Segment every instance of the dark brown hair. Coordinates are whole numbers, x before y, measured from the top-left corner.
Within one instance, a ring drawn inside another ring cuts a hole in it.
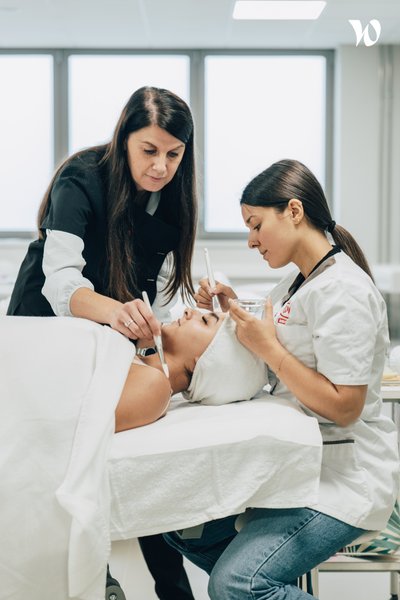
[[[274,207],[277,212],[283,212],[291,198],[296,198],[302,202],[306,218],[310,224],[321,231],[329,230],[335,243],[359,266],[373,279],[371,271],[363,251],[350,233],[344,227],[334,224],[323,189],[317,179],[309,169],[299,161],[288,159],[284,159],[273,164],[253,179],[246,187],[243,192],[240,203],[252,206],[267,207]]]
[[[135,230],[135,211],[142,198],[132,181],[132,176],[128,165],[125,148],[128,136],[133,132],[151,125],[156,125],[165,130],[173,136],[185,143],[185,153],[174,177],[161,191],[162,198],[167,200],[171,218],[179,230],[179,242],[174,254],[174,268],[165,290],[169,299],[180,290],[183,297],[188,298],[194,294],[191,273],[191,265],[197,221],[197,204],[195,184],[194,141],[193,119],[188,105],[180,98],[168,90],[152,87],[142,87],[132,94],[122,112],[110,143],[84,151],[97,151],[103,157],[99,163],[106,168],[108,182],[107,205],[108,228],[107,233],[107,252],[109,268],[109,286],[108,291],[111,297],[124,302],[138,296],[134,254],[132,241]],[[57,170],[47,190],[40,207],[38,217],[39,236],[42,236],[40,228],[48,209],[51,191],[55,180],[62,169],[82,152],[78,152],[64,161]]]

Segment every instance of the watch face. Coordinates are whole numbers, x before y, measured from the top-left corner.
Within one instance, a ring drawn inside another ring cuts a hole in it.
[[[147,356],[151,355],[156,354],[157,351],[156,348],[148,348],[146,351],[145,356]]]
[[[146,347],[144,348],[138,348],[136,352],[137,356],[140,356],[145,357],[156,353],[157,351],[155,347]]]

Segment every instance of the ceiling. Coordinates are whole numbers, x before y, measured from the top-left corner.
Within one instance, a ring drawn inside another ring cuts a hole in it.
[[[315,21],[234,21],[231,17],[235,0],[0,0],[0,48],[123,48],[127,49],[220,48],[334,48],[343,44],[355,45],[355,34],[347,19],[359,19],[364,27],[372,19],[378,19],[382,27],[379,44],[400,44],[400,0],[329,0],[320,18]],[[371,27],[371,38],[376,36]]]

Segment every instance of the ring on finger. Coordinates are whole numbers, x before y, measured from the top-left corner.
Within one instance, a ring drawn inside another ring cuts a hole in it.
[[[124,326],[127,328],[129,328],[129,326],[135,321],[132,319],[127,320],[129,321],[124,322]]]

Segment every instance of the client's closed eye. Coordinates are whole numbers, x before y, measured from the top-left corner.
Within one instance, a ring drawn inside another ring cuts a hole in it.
[[[214,312],[211,312],[208,314],[216,320],[216,324],[220,319],[220,318],[218,314]]]
[[[204,316],[203,314],[202,318],[203,322],[207,325],[211,324],[210,323],[210,321],[208,317],[213,317],[215,320],[215,324],[219,322],[220,318],[215,312],[211,312]]]

